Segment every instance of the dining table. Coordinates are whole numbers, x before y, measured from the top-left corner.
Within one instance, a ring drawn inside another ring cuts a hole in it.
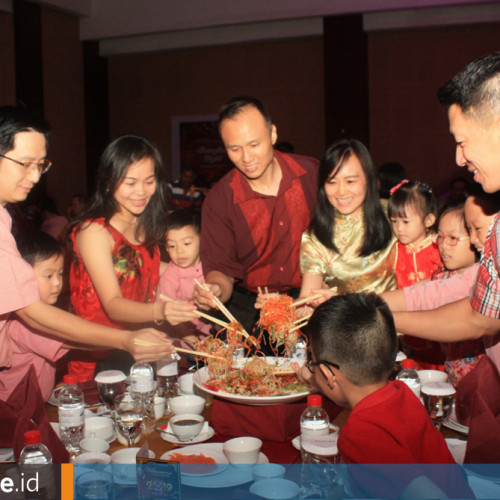
[[[299,483],[296,464],[301,464],[301,457],[300,450],[293,444],[292,439],[281,441],[263,439],[261,451],[270,462],[284,465],[286,469],[285,477]],[[156,458],[160,458],[165,453],[174,449],[183,447],[168,441],[164,439],[158,427],[168,421],[170,415],[166,414],[155,422],[154,430],[142,433],[140,441],[134,445],[141,448],[146,443],[148,448],[154,452]],[[226,499],[259,498],[248,492],[251,482],[229,488],[218,488],[216,498]],[[332,425],[340,429],[349,417],[350,410],[330,405],[329,410]],[[137,485],[131,485],[115,484],[116,498],[136,500],[137,496]],[[211,498],[207,490],[189,486],[182,485],[182,499]],[[202,414],[207,422],[211,423],[211,416],[214,403],[217,399],[208,394],[205,407]],[[441,431],[445,438],[466,439],[466,436],[452,429],[442,426]],[[213,436],[204,443],[222,443],[234,437],[215,432]],[[58,422],[57,406],[47,403],[46,408],[51,422]],[[347,498],[341,483],[332,490],[333,498]],[[109,454],[127,447],[116,439],[110,443]],[[90,411],[97,411],[96,406]]]

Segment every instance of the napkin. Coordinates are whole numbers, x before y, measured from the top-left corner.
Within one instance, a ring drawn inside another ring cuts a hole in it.
[[[245,435],[257,437],[263,440],[280,441],[291,441],[300,431],[300,418],[307,405],[305,399],[298,402],[266,406],[250,406],[231,402],[215,397],[212,404],[211,423],[215,431],[226,436],[236,437]],[[341,408],[324,397],[323,406],[329,415],[331,420],[340,412]]]
[[[464,377],[457,388],[456,401],[456,414],[459,422],[469,427],[467,446],[464,463],[500,463],[500,374],[488,356],[484,356],[478,363],[476,367]]]
[[[69,462],[69,454],[50,424],[48,416],[45,410],[45,403],[39,387],[34,367],[30,366],[27,374],[20,382],[9,397],[7,402],[0,401],[0,446],[13,447],[16,461],[24,445],[24,432],[37,429],[41,432],[41,442],[47,446],[51,452],[54,463]]]
[[[93,406],[101,403],[98,392],[96,382],[93,380],[89,380],[91,381],[78,382],[78,386],[83,390],[84,394],[85,403],[89,405],[89,406]]]

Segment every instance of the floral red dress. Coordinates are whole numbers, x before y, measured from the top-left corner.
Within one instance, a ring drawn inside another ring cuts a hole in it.
[[[149,253],[145,246],[132,244],[117,230],[105,222],[102,217],[91,221],[87,220],[80,225],[74,228],[70,236],[72,245],[72,259],[70,271],[70,286],[71,300],[74,311],[81,318],[103,325],[121,329],[126,328],[126,324],[112,321],[104,311],[93,284],[77,249],[75,237],[78,230],[84,225],[90,222],[102,225],[111,235],[114,241],[112,252],[113,265],[123,297],[130,300],[146,303],[155,302],[157,288],[159,281],[160,256],[158,247],[154,248],[153,256]],[[79,381],[93,380],[96,360],[105,357],[109,351],[72,351],[72,359],[68,365],[68,372],[76,375]]]

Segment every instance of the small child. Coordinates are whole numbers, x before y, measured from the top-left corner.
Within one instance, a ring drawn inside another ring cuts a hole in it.
[[[404,180],[392,189],[388,207],[388,213],[394,233],[398,240],[398,250],[395,270],[398,288],[402,288],[431,277],[434,272],[441,267],[441,262],[438,248],[435,239],[434,231],[437,218],[436,202],[431,189],[423,182]]]
[[[339,435],[338,448],[343,462],[347,464],[455,464],[441,433],[435,428],[423,405],[410,389],[401,381],[387,380],[394,368],[398,348],[396,332],[392,315],[386,303],[374,293],[337,295],[318,307],[309,321],[308,331],[314,361],[301,368],[300,375],[312,381],[324,395],[338,404],[352,410]],[[429,467],[424,474],[419,466],[402,470],[377,466],[373,470],[372,480],[366,480],[369,469],[365,467],[360,473],[364,481],[356,481],[356,469],[349,468],[351,487],[356,498],[397,498],[406,493],[413,498],[443,498],[443,491],[451,498],[474,498],[458,468]],[[435,490],[433,496],[420,496],[416,490],[422,484]]]
[[[395,271],[398,288],[402,288],[430,278],[434,272],[441,268],[442,264],[434,232],[437,219],[437,211],[435,198],[431,189],[427,184],[417,181],[404,180],[392,189],[388,205],[388,213],[395,235],[398,239]],[[407,352],[418,361],[421,368],[435,368],[443,363],[444,359],[438,343],[425,341],[405,335],[402,342],[411,350],[411,354]]]
[[[189,209],[182,209],[172,212],[167,218],[166,246],[170,259],[165,271],[160,275],[157,298],[161,301],[161,295],[177,300],[183,300],[193,303],[193,293],[195,285],[195,279],[201,283],[205,282],[199,253],[201,224],[199,212]],[[179,325],[176,330],[183,340],[196,342],[201,338],[210,334],[210,325],[200,319]]]
[[[463,273],[476,263],[476,254],[472,247],[466,225],[464,213],[464,204],[450,207],[444,209],[440,216],[437,241],[442,260],[444,265],[442,269],[434,273],[430,280],[447,279],[454,275]],[[481,339],[460,342],[444,342],[440,343],[442,349],[446,356],[445,369],[453,385],[457,387],[461,379],[472,370],[484,354],[484,347]]]
[[[11,340],[13,350],[11,366],[1,371],[0,384],[0,399],[6,401],[12,392],[27,373],[31,364],[35,367],[40,389],[44,400],[48,400],[54,387],[56,367],[54,363],[69,351],[63,347],[63,343],[26,325],[21,319],[17,318],[9,321],[7,328],[7,333]],[[51,305],[56,303],[62,288],[63,278],[64,253],[60,244],[52,237],[44,232],[32,229],[17,236],[17,247],[22,257],[33,267],[40,288],[40,299],[47,304]]]

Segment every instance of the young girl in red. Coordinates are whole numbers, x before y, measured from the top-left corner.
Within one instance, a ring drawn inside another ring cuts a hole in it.
[[[388,207],[388,213],[394,233],[398,240],[398,249],[396,265],[396,276],[398,288],[402,288],[431,277],[434,272],[442,266],[438,247],[436,241],[435,227],[437,218],[436,202],[432,191],[427,184],[421,182],[404,180],[392,189]]]
[[[398,240],[397,249],[396,267],[395,271],[398,288],[402,288],[430,278],[442,265],[441,259],[436,239],[435,227],[437,219],[437,211],[435,198],[430,188],[427,184],[417,181],[404,180],[392,189],[388,205],[388,213],[394,233]],[[435,342],[423,340],[405,335],[403,339],[404,344],[412,350],[411,355],[419,362],[420,368],[434,368],[443,363],[444,358],[439,345]]]

